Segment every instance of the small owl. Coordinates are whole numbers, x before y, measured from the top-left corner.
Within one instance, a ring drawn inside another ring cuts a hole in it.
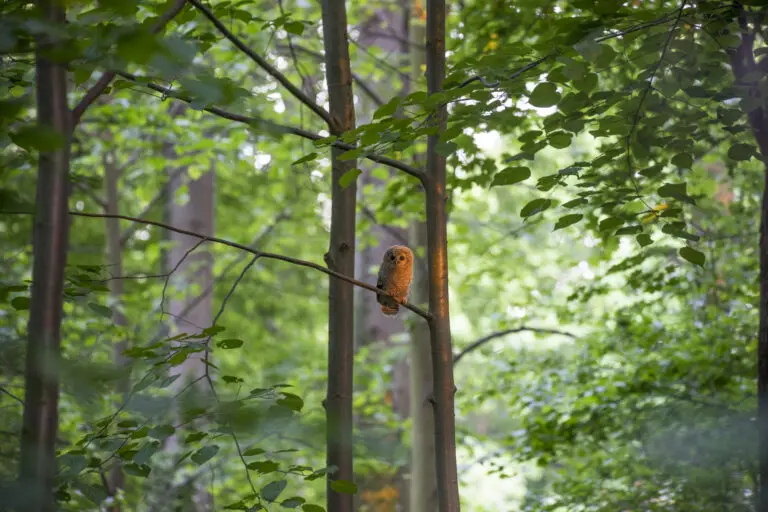
[[[413,253],[407,246],[396,245],[389,248],[384,254],[378,275],[377,287],[391,294],[403,303],[406,301],[413,275]],[[384,315],[393,316],[397,314],[399,309],[399,303],[388,296],[377,294],[377,302],[381,304],[381,309]]]

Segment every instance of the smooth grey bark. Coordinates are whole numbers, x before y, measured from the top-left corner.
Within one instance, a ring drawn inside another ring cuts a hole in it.
[[[107,262],[109,271],[112,276],[123,276],[123,268],[122,251],[123,247],[119,219],[115,218],[106,218]],[[106,190],[106,213],[112,215],[119,215],[119,178],[122,170],[116,165],[113,152],[104,155],[104,163]],[[114,326],[126,327],[127,322],[122,310],[122,302],[124,290],[124,281],[118,278],[109,280],[109,286],[112,310],[112,319]],[[128,393],[130,386],[128,370],[128,359],[122,354],[127,347],[126,340],[122,339],[114,345],[113,361],[119,371],[125,372],[118,381],[116,390],[119,394],[124,396]],[[108,491],[111,496],[116,495],[119,489],[125,487],[125,477],[119,459],[111,470],[108,482]],[[112,510],[116,512],[120,508],[115,506]]]
[[[337,512],[352,512],[354,507],[353,495],[337,492],[331,488],[334,480],[354,481],[353,462],[353,418],[352,411],[354,344],[354,290],[351,284],[332,277],[329,281],[329,324],[328,381],[326,406],[327,465],[336,467],[337,471],[327,476],[327,510]],[[341,0],[322,0],[322,15],[327,85],[329,96],[331,122],[329,128],[332,134],[338,135],[355,127],[355,119],[347,31],[347,18],[345,2]],[[330,269],[350,277],[355,274],[356,183],[342,189],[339,180],[346,172],[356,167],[356,160],[342,161],[337,157],[344,151],[334,147],[332,151],[332,204],[330,246],[325,258]]]
[[[434,512],[438,510],[438,499],[436,473],[435,433],[434,416],[430,399],[433,385],[433,376],[429,326],[423,322],[417,322],[412,325],[411,334],[410,362],[411,366],[411,414],[412,418],[411,475],[411,486],[410,507],[412,511]],[[411,67],[412,79],[415,83],[423,79],[422,66],[426,64],[425,42],[426,38],[426,26],[421,19],[413,19],[410,40],[420,44],[411,46]],[[412,301],[418,305],[427,304],[429,299],[428,263],[426,258],[416,256],[415,266],[419,271],[414,273],[414,282],[412,288]],[[427,227],[423,221],[412,224],[410,231],[410,239],[414,249],[421,248],[426,255],[427,239]]]
[[[36,46],[36,88],[38,125],[59,132],[65,140],[57,150],[39,153],[33,241],[33,261],[31,295],[25,374],[25,397],[21,438],[20,481],[18,496],[22,502],[21,510],[32,512],[56,510],[53,489],[56,472],[55,445],[58,424],[59,370],[60,357],[61,323],[63,312],[63,293],[69,234],[69,220],[67,212],[71,132],[70,114],[67,103],[67,73],[65,64],[52,62],[46,58],[45,51],[52,43],[47,35],[39,35]],[[50,0],[39,0],[36,5],[48,23],[65,25],[65,11],[61,3]]]
[[[366,48],[375,46],[395,59],[398,55],[407,64],[410,49],[402,41],[407,40],[409,21],[409,0],[389,1],[373,11],[359,27],[358,45]],[[356,294],[356,338],[358,347],[373,343],[391,346],[405,338],[408,332],[406,325],[407,314],[401,314],[395,317],[384,316],[375,295],[357,289]],[[358,251],[356,265],[360,280],[367,282],[376,282],[383,253],[393,245],[409,245],[407,230],[400,227],[382,224],[368,207],[364,207],[361,217],[372,221],[368,236],[377,240],[374,245],[364,247]],[[391,383],[392,409],[402,421],[410,417],[410,366],[408,357],[404,356],[392,364]],[[393,485],[397,487],[398,512],[409,511],[410,480],[408,467],[400,467],[393,483],[391,476],[380,478],[374,475],[359,486],[358,496],[366,491],[376,492]],[[369,172],[375,166],[361,163],[360,167],[364,172],[358,179],[360,190],[371,184],[374,188],[374,198],[383,190],[389,180],[397,178],[397,173],[384,167],[388,177],[383,180],[376,178]],[[367,83],[376,98],[388,98],[396,94],[406,96],[410,89],[410,81],[406,80],[398,92],[389,80]],[[383,439],[375,438],[377,445],[373,452],[386,461],[398,453],[390,448],[393,442],[397,444],[397,450],[404,450],[401,434],[396,432]],[[372,114],[378,106],[363,94],[359,99],[361,106],[359,118],[361,125],[370,122]],[[362,437],[368,441],[372,435],[365,436],[365,424],[360,423]]]
[[[166,307],[172,317],[173,331],[193,334],[211,326],[213,321],[212,297],[213,293],[213,256],[211,247],[204,243],[195,248],[199,239],[171,231],[169,238],[172,244],[166,265],[167,272],[177,268],[169,278],[169,293],[174,297]],[[175,227],[189,230],[204,236],[213,236],[215,231],[215,173],[212,169],[193,180],[186,171],[179,173],[172,170],[169,174],[167,212],[169,224]],[[192,381],[198,381],[186,395],[189,400],[198,400],[208,404],[210,399],[208,384],[204,379],[206,370],[204,351],[190,355],[182,364],[171,368],[170,375],[181,375],[172,385],[172,389],[179,391]],[[213,500],[206,488],[196,481],[192,497],[194,510],[201,512],[213,510]],[[184,184],[187,188],[187,198],[185,204],[179,204],[176,193]],[[167,440],[167,449],[173,451],[177,449],[177,439],[173,436]],[[172,164],[175,151],[169,146],[165,149]],[[172,115],[183,115],[184,108],[172,111]]]

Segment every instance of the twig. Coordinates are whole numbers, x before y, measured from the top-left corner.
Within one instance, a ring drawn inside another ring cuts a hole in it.
[[[545,56],[530,63],[516,71],[504,80],[509,81],[516,79],[524,73],[540,65],[551,58],[555,57],[559,52],[555,51]],[[479,81],[483,85],[488,88],[494,88],[500,86],[500,80],[492,83],[487,82],[483,77],[477,75],[467,79],[457,86],[459,89],[464,87],[475,81]]]
[[[23,400],[7,390],[3,387],[0,387],[0,392],[1,392],[6,395],[15,400],[23,406],[24,405],[24,401]]]
[[[77,126],[81,119],[86,109],[104,92],[116,75],[116,72],[108,71],[102,75],[100,79],[87,91],[85,95],[72,110],[71,117],[71,129]],[[157,21],[150,30],[150,33],[155,34],[159,33],[175,16],[181,12],[186,4],[186,0],[176,0],[172,6],[159,17]]]
[[[625,139],[627,169],[630,179],[636,192],[637,196],[649,210],[653,209],[643,198],[636,180],[635,181],[631,150],[631,139],[636,129],[640,119],[644,102],[653,86],[653,81],[664,59],[675,32],[680,22],[683,12],[688,0],[683,0],[678,10],[676,19],[672,27],[669,31],[659,59],[656,63],[648,79],[648,83],[642,94],[633,118],[633,122],[629,132]]]
[[[327,111],[321,107],[287,79],[278,69],[273,66],[265,59],[250,49],[219,20],[216,17],[209,8],[204,5],[198,0],[189,0],[189,3],[202,12],[225,37],[269,74],[279,82],[295,97],[323,119],[327,123],[329,127],[335,127],[336,123]]]
[[[171,277],[178,269],[188,256],[201,245],[210,238],[203,236],[196,236],[201,239],[193,246],[187,250],[179,260],[171,271],[167,273],[163,288],[162,290],[160,306],[160,321],[162,322],[163,317],[166,313],[164,310],[164,303],[165,301],[167,288]],[[103,215],[107,218],[125,218],[123,215]],[[69,213],[73,215],[73,212]],[[147,223],[151,223],[148,220]]]
[[[179,167],[170,175],[168,180],[161,188],[155,196],[151,199],[147,205],[137,217],[144,217],[161,201],[166,197],[170,184],[183,173],[187,169],[184,167]],[[128,240],[138,228],[136,224],[131,224],[121,236],[120,243],[121,247],[125,246]]]
[[[386,103],[373,89],[367,82],[366,80],[359,75],[353,72],[352,77],[355,82],[363,92],[365,92],[376,105],[380,106]],[[293,45],[294,49],[302,52],[310,56],[319,61],[324,62],[324,56],[320,53],[300,45]],[[276,45],[278,49],[282,47],[291,48],[283,45]]]
[[[228,120],[242,123],[254,127],[261,125],[266,126],[281,133],[289,133],[310,140],[316,141],[326,138],[318,134],[299,128],[279,124],[266,119],[250,117],[234,113],[215,107],[206,107],[205,111]],[[408,165],[392,158],[369,153],[361,156],[370,160],[399,170],[423,182],[424,174],[422,170]],[[177,93],[168,88],[152,83],[148,83],[143,85],[168,97],[174,98],[190,104],[192,100]],[[330,145],[342,149],[350,150],[357,149],[354,145],[336,141]],[[136,76],[126,72],[116,72],[122,77],[134,82],[139,83]]]
[[[133,222],[157,226],[171,231],[197,238],[203,241],[208,241],[217,243],[241,250],[268,259],[274,259],[300,266],[311,268],[377,294],[386,295],[395,299],[391,294],[370,284],[352,278],[315,263],[279,254],[259,251],[242,244],[217,237],[211,237],[199,234],[192,231],[176,227],[160,222],[123,215],[97,213],[77,212],[71,211],[67,214],[74,216],[96,218],[117,218]],[[417,314],[431,323],[433,317],[430,313],[412,304],[406,303],[401,305]],[[0,214],[23,215],[35,215],[30,211],[0,211]]]
[[[553,329],[530,327],[523,326],[518,328],[508,329],[492,333],[473,342],[454,356],[453,363],[455,365],[467,354],[479,348],[485,344],[495,339],[511,334],[521,332],[532,332],[546,334],[552,334],[566,336],[576,340],[576,336],[567,332]]]
[[[220,307],[212,322],[212,326],[215,326],[225,309],[227,303],[233,294],[235,290],[245,276],[248,271],[256,262],[261,256],[256,254],[247,265],[243,269],[232,285],[230,289],[224,298]],[[206,363],[210,362],[210,342],[213,336],[208,336],[204,343],[205,347],[204,356],[204,375],[205,379],[211,381],[210,374],[210,365]]]

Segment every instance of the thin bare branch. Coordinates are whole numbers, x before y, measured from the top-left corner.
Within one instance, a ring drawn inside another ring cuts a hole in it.
[[[215,107],[206,107],[205,111],[228,120],[242,123],[257,128],[261,126],[266,127],[279,133],[285,133],[295,135],[310,140],[316,141],[326,138],[318,134],[299,128],[279,124],[269,120],[241,115]],[[424,178],[423,170],[411,166],[397,160],[387,157],[370,153],[362,156],[367,159],[402,171],[407,174],[416,178],[421,182]],[[120,76],[164,95],[191,104],[191,99],[177,93],[169,88],[152,83],[142,83],[138,81],[137,76],[123,72],[117,72]],[[331,144],[332,146],[348,150],[356,149],[354,145],[336,141]]]
[[[454,356],[453,363],[455,365],[466,355],[471,352],[478,349],[487,343],[493,340],[510,334],[522,332],[533,332],[543,334],[552,334],[570,337],[575,340],[576,336],[570,333],[560,330],[522,326],[517,328],[508,329],[492,333],[473,342]]]
[[[210,237],[160,222],[123,215],[109,215],[101,213],[75,212],[70,210],[69,215],[81,217],[98,218],[115,218],[160,227],[164,229],[197,238],[203,241],[209,241],[241,250],[268,259],[278,260],[307,268],[311,268],[377,294],[387,295],[397,300],[394,296],[370,284],[355,279],[329,269],[321,265],[304,260],[274,253],[262,252],[242,244],[217,237]],[[431,323],[432,315],[426,311],[412,304],[407,303],[401,305],[412,311]],[[0,211],[0,214],[23,215],[34,215],[32,211]]]
[[[320,106],[292,83],[276,68],[261,56],[254,52],[247,46],[224,25],[212,12],[209,8],[204,5],[198,0],[188,0],[195,8],[202,12],[205,17],[209,19],[222,35],[235,45],[240,50],[286,88],[292,95],[308,107],[325,121],[329,127],[335,127],[335,122],[327,111]]]
[[[104,73],[98,81],[88,90],[84,96],[72,110],[71,119],[71,130],[77,126],[86,110],[106,89],[115,77],[117,73],[110,71]],[[151,34],[157,34],[177,15],[181,12],[186,4],[186,0],[176,0],[170,8],[160,16],[156,22],[150,30]]]
[[[181,175],[187,169],[184,167],[180,167],[173,171],[169,177],[168,181],[164,184],[155,196],[151,199],[147,205],[138,216],[142,218],[144,217],[167,196],[170,183]],[[128,240],[138,228],[138,224],[131,224],[121,236],[120,243],[121,247],[125,246]]]
[[[10,392],[3,387],[0,387],[0,392],[1,392],[6,395],[13,399],[23,406],[24,405],[24,401],[20,398],[14,394]]]
[[[378,106],[380,106],[386,103],[367,82],[366,80],[359,75],[353,72],[352,75],[354,81],[361,90],[368,95],[371,100]],[[312,50],[301,45],[293,44],[293,49],[306,54],[321,62],[325,60],[323,54]],[[290,50],[290,47],[282,45],[277,45],[277,49],[285,48]]]

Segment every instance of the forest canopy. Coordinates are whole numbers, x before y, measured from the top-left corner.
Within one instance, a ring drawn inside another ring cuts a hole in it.
[[[216,511],[220,510],[557,512],[690,511],[768,512],[768,35],[768,9],[764,1],[474,0],[273,1],[229,0],[7,0],[0,5],[0,501],[11,510]],[[413,281],[395,316],[383,315],[381,260],[395,244],[413,250]]]

